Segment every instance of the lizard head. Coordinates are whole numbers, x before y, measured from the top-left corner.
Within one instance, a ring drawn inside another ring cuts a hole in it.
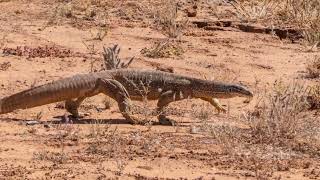
[[[216,84],[214,87],[214,96],[218,98],[224,98],[241,97],[245,97],[250,99],[253,97],[253,93],[251,91],[244,87],[240,85],[232,84]]]
[[[243,97],[251,98],[253,97],[253,93],[246,88],[242,86],[238,85],[232,85],[229,87],[230,91],[231,94],[235,94],[236,96]]]

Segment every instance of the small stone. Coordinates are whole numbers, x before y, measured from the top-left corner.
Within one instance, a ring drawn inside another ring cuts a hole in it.
[[[27,121],[26,123],[27,127],[29,125],[30,126],[40,124],[40,122],[38,121]]]
[[[193,8],[190,8],[186,9],[187,16],[190,17],[196,17],[197,13],[197,10]]]

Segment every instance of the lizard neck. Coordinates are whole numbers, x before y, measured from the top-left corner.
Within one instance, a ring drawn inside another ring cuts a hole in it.
[[[192,89],[193,93],[193,96],[196,98],[231,98],[236,96],[235,94],[229,91],[229,84],[227,84],[219,82],[206,80],[197,80],[194,84]]]

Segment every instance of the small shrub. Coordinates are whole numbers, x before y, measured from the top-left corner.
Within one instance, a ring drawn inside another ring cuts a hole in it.
[[[115,69],[121,69],[126,68],[133,62],[134,58],[133,56],[129,61],[125,63],[120,59],[119,54],[121,49],[120,48],[117,44],[112,47],[108,47],[108,48],[103,47],[104,51],[103,54],[104,62],[104,66],[106,70]]]
[[[310,106],[310,110],[320,109],[320,85],[314,85],[316,86],[311,86],[310,89],[309,95],[307,96],[307,100]]]
[[[255,1],[247,1],[235,0],[230,2],[236,10],[237,17],[243,21],[251,22],[252,21],[257,22],[255,21],[260,21],[264,20],[273,15],[273,11],[277,8],[278,3],[275,3],[277,2],[273,0]]]
[[[62,152],[52,152],[45,150],[44,150],[37,152],[33,153],[33,159],[35,160],[46,161],[50,161],[56,164],[63,164],[67,162],[70,158],[66,153]]]
[[[176,1],[169,1],[165,0],[158,6],[154,8],[157,8],[154,17],[154,21],[156,25],[156,29],[158,29],[164,33],[168,38],[178,38],[182,35],[182,31],[187,27],[188,21],[187,20],[183,20],[179,21],[178,18],[178,6]]]
[[[207,106],[204,104],[200,105],[200,106],[193,104],[192,105],[192,113],[193,117],[198,119],[202,121],[203,122],[208,121],[213,115],[213,111],[212,106]]]
[[[292,85],[284,85],[284,83],[280,81],[275,83],[273,92],[270,94],[257,105],[255,111],[254,116],[249,115],[246,119],[251,131],[255,143],[270,143],[278,145],[282,145],[286,144],[288,140],[294,139],[305,132],[304,125],[301,121],[303,116],[301,112],[305,111],[308,107],[307,98],[308,87],[304,86],[297,83],[293,83]]]
[[[306,71],[307,69],[307,76],[310,78],[319,78],[320,74],[320,57],[315,57],[314,60],[313,60],[307,64]]]
[[[318,158],[320,147],[320,124],[318,119],[306,116],[308,107],[307,96],[309,93],[309,87],[298,83],[294,83],[287,85],[278,80],[274,85],[270,93],[262,98],[256,106],[253,112],[247,114],[240,118],[243,123],[241,127],[233,125],[228,122],[216,125],[207,123],[202,128],[216,139],[221,150],[220,154],[225,156],[229,159],[228,164],[233,163],[235,167],[251,171],[257,179],[268,179],[273,176],[273,172],[281,170],[287,170],[292,167],[297,168],[297,162],[307,156]],[[301,164],[302,168],[305,165]]]
[[[299,30],[307,42],[313,45],[320,42],[320,1],[316,0],[288,0],[284,1],[270,0],[255,0],[247,1],[239,0],[235,0],[230,2],[236,10],[236,14],[240,20],[248,22],[261,22],[268,26],[273,27],[275,26],[283,28],[291,27]]]
[[[149,48],[145,48],[141,50],[141,52],[144,56],[152,58],[168,58],[172,56],[179,56],[183,54],[184,52],[184,51],[179,42],[170,40],[171,39],[166,39],[168,40],[158,42],[153,45],[153,47]]]

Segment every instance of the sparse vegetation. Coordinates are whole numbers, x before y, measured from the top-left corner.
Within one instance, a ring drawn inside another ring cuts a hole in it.
[[[280,5],[273,0],[265,0],[261,1],[257,0],[246,1],[240,0],[236,0],[234,1],[230,1],[230,2],[236,10],[238,18],[244,21],[250,22],[254,22],[264,20],[272,16],[273,16],[274,10]]]
[[[309,93],[307,97],[307,100],[310,106],[310,110],[316,110],[314,109],[319,110],[320,108],[320,85],[313,85],[315,86],[311,86],[310,89]]]
[[[88,137],[90,141],[86,150],[86,152],[95,156],[106,154],[110,157],[116,156],[116,154],[113,154],[115,149],[119,147],[117,147],[118,140],[118,136],[117,127],[116,128],[112,130],[109,124],[105,125],[98,121],[95,122],[91,124],[89,135],[88,133],[87,137]]]
[[[242,121],[246,124],[247,128],[242,128],[232,125],[227,122],[220,125],[215,125],[206,123],[201,126],[201,130],[211,134],[218,142],[222,148],[222,153],[228,155],[229,158],[243,168],[253,171],[256,178],[268,178],[274,175],[272,174],[280,169],[284,169],[295,168],[294,161],[303,158],[302,154],[308,154],[313,157],[319,157],[320,141],[319,121],[315,118],[305,117],[306,112],[309,106],[307,101],[308,87],[295,82],[287,86],[282,82],[279,81],[275,83],[273,91],[257,104],[254,111],[242,117]],[[271,167],[265,164],[273,164]]]
[[[84,46],[85,46],[89,53],[90,63],[90,72],[96,72],[97,70],[95,68],[95,64],[98,60],[95,58],[94,59],[94,55],[98,52],[97,51],[95,44],[93,43],[88,44],[83,41],[84,42],[82,42]]]
[[[174,40],[166,39],[166,40],[154,43],[154,46],[150,48],[145,48],[141,50],[141,52],[144,56],[152,58],[168,58],[174,56],[179,56],[183,54],[184,52],[183,48],[182,48],[180,43]]]
[[[238,17],[242,20],[249,22],[262,22],[267,25],[274,28],[275,27],[287,28],[288,27],[295,28],[303,33],[304,38],[312,45],[320,43],[320,13],[320,2],[317,0],[288,0],[284,1],[270,0],[262,0],[264,1],[254,0],[247,1],[239,0],[235,0],[230,3],[235,7]]]
[[[307,178],[320,179],[320,122],[319,118],[320,100],[320,61],[319,52],[320,38],[320,0],[210,0],[206,1],[168,0],[85,0],[31,1],[27,3],[20,1],[0,0],[0,79],[1,98],[18,91],[79,73],[123,68],[152,69],[189,75],[203,79],[244,84],[254,92],[254,99],[246,105],[240,98],[228,99],[228,114],[216,114],[210,103],[189,99],[172,103],[161,112],[156,112],[155,103],[146,98],[150,87],[144,80],[134,85],[143,97],[143,102],[131,103],[130,112],[141,121],[142,126],[127,124],[112,98],[98,96],[89,99],[79,108],[87,114],[79,119],[63,116],[64,122],[59,121],[65,112],[64,102],[0,115],[0,125],[0,179],[107,179],[212,179],[216,178],[261,179],[296,179]],[[158,125],[157,116],[162,113],[177,121],[174,127]],[[277,38],[266,33],[293,40],[280,42]],[[303,83],[294,82],[290,83],[294,79],[303,79]],[[302,37],[308,44],[301,44]],[[282,81],[273,81],[282,76]]]
[[[307,68],[306,66],[307,73],[307,77],[312,78],[319,78],[320,76],[320,57],[318,56],[317,55],[314,59],[307,63]]]
[[[119,46],[117,44],[112,47],[105,48],[105,47],[103,48],[104,50],[103,56],[104,60],[104,66],[106,70],[115,69],[126,68],[133,62],[134,58],[133,56],[127,63],[122,62],[122,61],[119,57],[120,50],[121,50]]]
[[[191,107],[193,112],[192,113],[193,117],[198,119],[202,121],[203,122],[205,122],[209,120],[213,115],[213,107],[211,105],[209,106],[206,104],[208,103],[204,104],[203,104],[199,106],[195,104],[192,104]]]
[[[188,25],[188,21],[187,19],[179,20],[178,13],[178,5],[176,1],[174,0],[172,1],[162,0],[162,3],[155,7],[156,8],[154,17],[154,21],[156,26],[156,29],[158,29],[164,33],[168,38],[178,38],[182,35],[183,31],[186,27]]]
[[[41,150],[43,151],[35,152],[33,155],[33,159],[35,160],[46,161],[50,161],[56,164],[61,164],[66,163],[69,159],[68,155],[63,152],[52,152],[45,150]]]
[[[261,143],[272,144],[276,146],[282,146],[291,145],[290,141],[295,141],[300,138],[303,138],[309,134],[313,133],[314,129],[308,129],[311,127],[309,123],[313,123],[313,127],[317,124],[315,120],[312,121],[304,119],[304,112],[310,107],[307,101],[307,97],[309,89],[307,86],[295,82],[289,85],[285,85],[283,82],[279,81],[275,83],[273,92],[264,99],[259,102],[261,103],[257,105],[255,111],[250,115],[246,116],[246,120],[252,132],[252,137],[256,137],[256,143]]]
[[[0,71],[6,71],[7,70],[11,67],[11,63],[9,62],[4,62],[0,64]]]

